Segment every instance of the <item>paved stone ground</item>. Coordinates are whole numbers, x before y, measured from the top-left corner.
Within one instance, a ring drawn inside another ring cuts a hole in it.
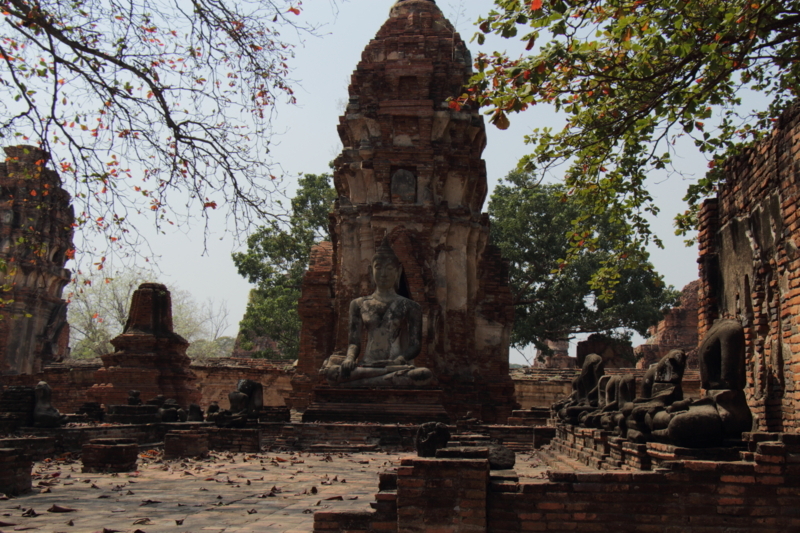
[[[139,472],[115,474],[82,474],[80,461],[60,460],[34,464],[34,492],[0,502],[0,532],[25,531],[89,533],[107,531],[158,533],[208,532],[215,533],[244,533],[263,531],[291,533],[313,531],[313,512],[320,510],[368,509],[378,486],[378,473],[399,463],[399,458],[409,454],[346,454],[262,453],[258,455],[215,453],[205,460],[163,461],[156,452],[140,455]],[[54,506],[76,510],[72,512],[46,512]],[[32,508],[37,516],[25,516]]]
[[[241,533],[260,532],[307,533],[313,530],[313,512],[321,510],[367,510],[378,489],[378,473],[399,464],[400,459],[410,454],[319,454],[268,452],[255,455],[245,454],[212,453],[208,459],[168,461],[161,460],[160,452],[148,451],[140,456],[138,472],[115,474],[82,474],[80,461],[66,459],[35,463],[34,468],[34,491],[23,496],[0,501],[0,532],[29,531],[48,533],[109,533],[113,532],[138,533]],[[535,454],[517,454],[516,470],[522,482],[544,481],[546,467]],[[47,512],[59,507],[73,509],[73,512]]]

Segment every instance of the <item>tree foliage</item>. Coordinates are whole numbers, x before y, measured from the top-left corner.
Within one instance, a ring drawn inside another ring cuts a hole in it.
[[[277,344],[276,350],[268,348],[255,355],[259,357],[296,359],[299,348],[300,320],[297,309],[303,275],[308,266],[311,247],[320,241],[329,240],[328,217],[335,195],[329,174],[307,174],[299,179],[297,194],[291,201],[291,215],[286,225],[275,223],[261,227],[248,238],[246,252],[232,254],[233,260],[240,274],[256,286],[251,292],[244,317],[240,324],[240,344],[243,349],[253,349],[257,337],[268,337]]]
[[[152,271],[131,269],[110,276],[99,271],[89,272],[78,284],[74,285],[67,297],[69,301],[67,318],[70,325],[70,357],[75,358],[94,358],[114,351],[110,340],[122,333],[127,319],[133,294],[140,284],[153,281],[156,277]],[[222,335],[227,326],[227,308],[225,302],[218,306],[209,300],[202,304],[193,299],[189,292],[181,290],[171,290],[174,331],[191,343],[187,353],[193,358],[229,356],[233,348],[233,339]]]
[[[616,220],[612,234],[606,234],[618,244],[593,279],[595,286],[612,287],[620,282],[620,269],[646,264],[645,246],[651,242],[662,244],[650,231],[647,216],[659,213],[645,180],[649,171],[671,168],[674,143],[686,135],[709,160],[711,171],[691,185],[686,197],[692,207],[676,219],[682,233],[694,227],[697,202],[715,190],[723,160],[769,132],[780,113],[796,99],[800,70],[800,1],[792,0],[495,0],[496,9],[478,21],[480,42],[488,32],[520,40],[530,52],[544,34],[553,37],[532,54],[515,57],[502,53],[477,55],[477,70],[468,93],[450,104],[457,107],[470,100],[487,109],[491,122],[502,129],[508,127],[510,113],[520,112],[538,104],[552,105],[567,118],[564,129],[540,128],[525,138],[534,150],[519,163],[521,168],[542,176],[557,169],[581,210],[570,236],[569,259],[579,254],[582,247],[596,245],[597,228],[609,211]],[[764,95],[768,103],[761,110],[743,110],[743,96],[748,90]]]
[[[521,347],[532,344],[547,352],[546,340],[566,339],[577,333],[619,333],[623,330],[633,330],[643,335],[662,318],[664,309],[676,304],[680,293],[665,285],[660,277],[650,269],[620,269],[620,284],[609,300],[600,299],[601,290],[590,288],[590,279],[608,258],[614,256],[614,222],[607,217],[599,222],[597,234],[592,236],[592,252],[583,246],[568,264],[565,259],[569,247],[564,235],[570,231],[573,221],[580,213],[580,207],[565,195],[566,189],[561,185],[532,185],[532,177],[515,171],[498,184],[491,197],[489,211],[492,220],[491,231],[492,242],[499,246],[503,255],[510,263],[510,280],[515,307],[515,322],[512,334],[512,345]]]
[[[247,0],[232,2],[213,0],[162,2],[147,0],[0,0],[0,140],[29,139],[51,153],[78,204],[76,212],[79,225],[106,232],[113,242],[123,238],[133,227],[127,218],[134,212],[151,213],[159,224],[181,215],[203,215],[223,204],[239,223],[253,219],[253,215],[268,215],[275,177],[267,160],[272,110],[278,100],[295,101],[288,74],[293,45],[280,34],[282,30],[303,31],[299,0]]]

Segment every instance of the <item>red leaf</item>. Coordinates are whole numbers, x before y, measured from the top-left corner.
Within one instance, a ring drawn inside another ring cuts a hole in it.
[[[531,10],[534,11],[541,10],[542,8],[542,0],[532,0],[531,5]]]
[[[299,9],[295,7],[290,7],[288,11],[293,13],[296,15],[300,15],[300,11]]]

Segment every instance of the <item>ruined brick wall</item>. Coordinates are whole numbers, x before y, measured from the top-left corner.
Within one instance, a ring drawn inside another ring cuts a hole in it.
[[[699,333],[701,339],[716,318],[735,317],[744,324],[747,347],[747,395],[758,429],[773,431],[799,431],[797,412],[800,405],[800,389],[797,384],[797,369],[800,364],[800,224],[797,207],[800,190],[800,106],[795,106],[781,117],[770,137],[725,164],[725,180],[721,183],[717,197],[705,203],[700,214],[699,243],[700,296]]]
[[[497,249],[489,244],[489,219],[481,212],[487,191],[486,168],[481,156],[486,140],[483,116],[476,110],[450,108],[446,98],[460,95],[472,69],[471,56],[462,39],[432,1],[407,0],[392,7],[390,17],[367,47],[350,81],[348,106],[337,127],[344,147],[334,164],[334,182],[339,198],[331,215],[332,242],[316,248],[304,285],[299,310],[303,324],[293,407],[304,408],[311,388],[320,381],[317,373],[324,359],[335,350],[343,353],[347,348],[348,311],[351,300],[374,291],[369,272],[370,261],[383,237],[387,236],[403,267],[402,291],[423,308],[422,351],[414,363],[431,369],[447,393],[451,416],[461,416],[468,411],[479,412],[485,420],[505,420],[513,406],[513,387],[508,377],[508,345],[513,318],[507,268]]]
[[[213,401],[217,401],[222,408],[228,408],[228,394],[235,389],[239,379],[251,379],[264,385],[264,406],[283,406],[287,397],[291,394],[291,378],[294,371],[289,362],[259,359],[231,358],[219,358],[192,362],[190,369],[197,377],[197,389],[202,396],[198,404],[205,409]],[[95,373],[103,366],[97,362],[71,361],[67,364],[55,364],[46,366],[41,373],[32,374],[0,376],[0,385],[33,387],[40,381],[46,381],[53,389],[52,404],[62,413],[75,413],[80,406],[89,400],[88,395],[93,386],[97,383]],[[123,404],[127,401],[127,391],[121,390],[126,396],[121,400]],[[142,399],[149,400],[150,396]]]
[[[78,361],[72,361],[67,364],[54,364],[45,366],[42,371],[34,374],[28,374],[0,376],[0,384],[8,386],[17,386],[34,387],[40,381],[46,381],[52,388],[52,405],[63,414],[70,413],[75,413],[82,404],[88,401],[87,392],[95,383],[95,372],[102,366],[94,361],[86,363]]]
[[[69,194],[61,188],[61,181],[57,173],[46,168],[50,154],[31,146],[5,147],[5,162],[0,163],[0,258],[7,262],[9,269],[7,273],[0,273],[0,284],[12,285],[11,291],[0,294],[0,298],[14,302],[0,307],[0,374],[28,374],[40,371],[43,364],[60,360],[68,355],[69,326],[66,321],[66,302],[61,298],[63,289],[70,279],[70,272],[63,267],[73,250],[72,239],[74,217]]]
[[[698,369],[698,364],[696,352],[698,341],[699,295],[701,280],[696,280],[683,287],[679,305],[668,310],[661,321],[649,330],[650,336],[645,344],[635,347],[634,352],[637,361],[636,367],[645,369],[659,362],[670,350],[681,349],[687,352],[687,367]]]
[[[634,351],[630,342],[612,338],[602,334],[595,333],[591,335],[585,340],[578,343],[576,353],[576,361],[577,367],[581,368],[587,355],[596,354],[602,357],[605,368],[631,368],[635,366]]]
[[[286,406],[285,399],[292,393],[291,378],[294,372],[291,361],[237,358],[219,358],[192,362],[190,368],[197,377],[198,388],[202,396],[200,403],[201,407],[205,408],[213,401],[217,401],[222,408],[229,408],[228,394],[234,390],[239,379],[248,379],[261,383],[263,387],[263,406]]]
[[[549,481],[542,483],[491,483],[487,501],[488,531],[495,533],[516,533],[522,531],[593,531],[719,533],[731,531],[800,531],[800,521],[795,510],[800,503],[800,478],[795,474],[772,474],[773,466],[755,463],[718,463],[707,461],[686,461],[674,467],[679,471],[643,473],[602,472],[592,473],[551,473]]]

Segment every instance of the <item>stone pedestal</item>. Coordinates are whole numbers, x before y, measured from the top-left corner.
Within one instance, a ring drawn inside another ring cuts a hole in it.
[[[652,442],[646,444],[647,453],[650,458],[652,467],[656,468],[667,462],[687,460],[695,460],[721,462],[741,461],[741,452],[745,451],[746,447],[745,442],[739,441],[737,446],[726,447],[722,448],[689,448],[681,447],[670,444]]]
[[[14,448],[0,448],[0,493],[8,495],[17,495],[31,490],[32,484],[31,472],[32,464],[30,457],[24,454],[22,450]]]
[[[199,430],[190,430],[186,431],[174,430],[166,434],[164,442],[164,459],[194,458],[207,456],[209,449],[209,437],[207,432]]]
[[[134,439],[94,439],[82,446],[82,473],[129,472],[136,470],[139,450],[138,442]]]
[[[451,422],[443,405],[443,392],[439,390],[400,390],[386,389],[380,390],[358,389],[338,389],[323,387],[318,387],[313,390],[312,402],[303,415],[303,422],[371,422],[389,424],[419,424],[427,422]]]
[[[238,453],[259,453],[261,449],[262,433],[260,429],[240,428],[208,428],[206,431],[208,435],[208,445],[210,450]]]

